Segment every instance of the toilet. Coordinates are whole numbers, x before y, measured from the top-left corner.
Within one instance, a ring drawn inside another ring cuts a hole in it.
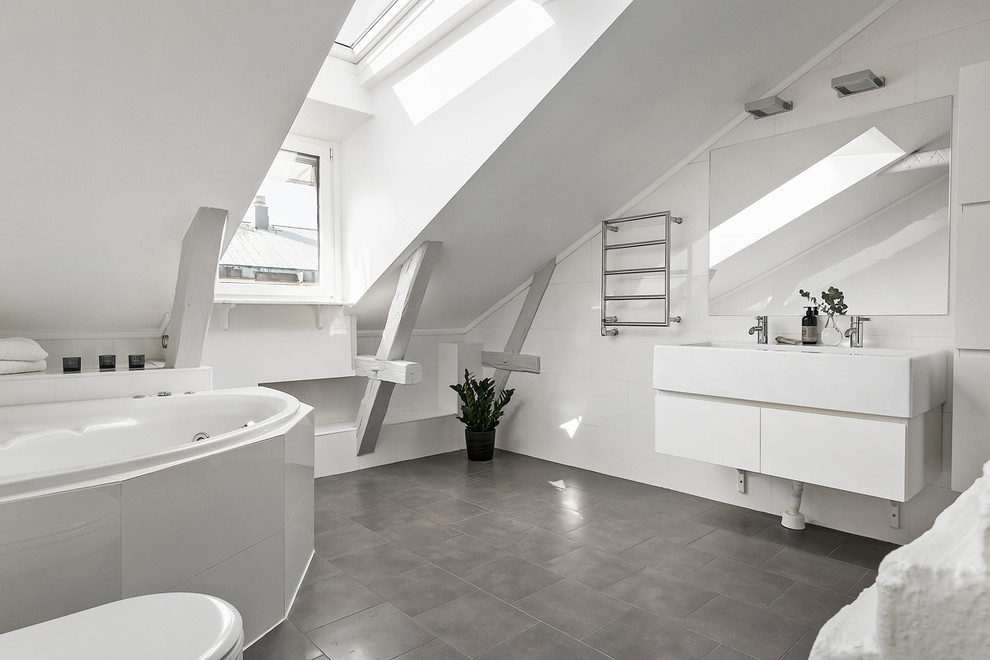
[[[192,593],[161,593],[124,599],[13,631],[0,635],[0,658],[23,660],[134,660],[242,660],[243,636],[242,619],[237,610],[223,600],[208,595]]]

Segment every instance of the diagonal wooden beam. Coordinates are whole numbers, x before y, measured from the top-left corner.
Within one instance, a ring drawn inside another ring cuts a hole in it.
[[[169,328],[169,340],[166,352],[166,368],[201,367],[203,350],[213,306],[217,267],[221,254],[221,246],[228,214],[226,210],[204,207],[199,207],[183,239],[178,272]]]
[[[553,258],[534,274],[521,310],[505,347],[503,353],[516,354],[520,353],[551,278],[557,261]],[[498,392],[504,389],[511,370],[499,368],[495,370],[494,378]]]
[[[381,342],[375,357],[381,361],[396,361],[404,358],[429,280],[439,252],[440,242],[426,241],[406,260],[401,269],[395,294],[390,307]],[[369,380],[364,397],[358,410],[357,427],[358,456],[374,452],[395,383],[379,380]]]

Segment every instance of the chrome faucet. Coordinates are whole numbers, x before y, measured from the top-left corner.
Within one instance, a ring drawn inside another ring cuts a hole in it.
[[[757,325],[752,327],[747,331],[752,336],[755,332],[757,336],[757,344],[767,344],[768,333],[767,330],[767,316],[763,315],[764,316],[756,316]]]
[[[845,331],[844,336],[850,338],[850,348],[861,348],[863,345],[863,322],[870,321],[870,317],[864,317],[854,315],[850,317],[850,327]]]

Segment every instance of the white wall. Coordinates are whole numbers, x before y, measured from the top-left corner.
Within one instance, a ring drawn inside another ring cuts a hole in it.
[[[544,7],[556,23],[517,54],[416,126],[412,124],[391,86],[405,73],[413,70],[488,15],[480,15],[408,65],[400,73],[376,86],[370,95],[374,117],[341,143],[343,237],[346,300],[356,301],[408,246],[411,242],[541,100],[632,0],[603,3],[595,0],[571,0],[566,3],[549,3]],[[493,10],[508,3],[494,3]]]
[[[749,317],[707,315],[708,153],[704,154],[647,195],[630,213],[670,209],[685,220],[673,230],[672,312],[685,320],[669,329],[621,329],[618,338],[602,338],[599,331],[600,240],[597,233],[560,261],[523,351],[542,356],[543,374],[513,374],[509,383],[519,391],[500,437],[500,445],[511,450],[771,512],[783,511],[791,487],[788,481],[752,474],[747,495],[736,493],[735,470],[654,453],[653,391],[650,382],[653,345],[711,339],[748,342]],[[795,103],[795,111],[775,119],[747,120],[727,134],[716,147],[919,101],[957,93],[958,67],[990,58],[990,4],[975,0],[932,3],[925,0],[902,0],[885,15],[780,94]],[[887,501],[808,485],[803,509],[809,521],[903,544],[927,529],[937,513],[955,499],[946,474],[902,507],[901,530],[887,526]],[[865,344],[873,346],[953,349],[954,322],[951,307],[949,316],[874,317],[866,326]],[[466,335],[469,340],[484,341],[488,350],[501,350],[524,296],[522,292]],[[829,78],[865,68],[887,77],[886,89],[838,100]],[[769,318],[770,336],[800,333],[798,316]],[[951,400],[943,409],[944,465],[949,465],[952,410]],[[560,425],[580,417],[581,422],[572,438]],[[953,234],[958,210],[952,173],[952,212]]]

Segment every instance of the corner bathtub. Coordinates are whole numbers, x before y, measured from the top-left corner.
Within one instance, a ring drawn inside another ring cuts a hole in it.
[[[168,591],[194,591],[212,594],[232,603],[243,614],[246,642],[251,643],[285,617],[313,552],[313,410],[287,394],[263,388],[243,389],[0,408],[0,633],[125,597]]]

